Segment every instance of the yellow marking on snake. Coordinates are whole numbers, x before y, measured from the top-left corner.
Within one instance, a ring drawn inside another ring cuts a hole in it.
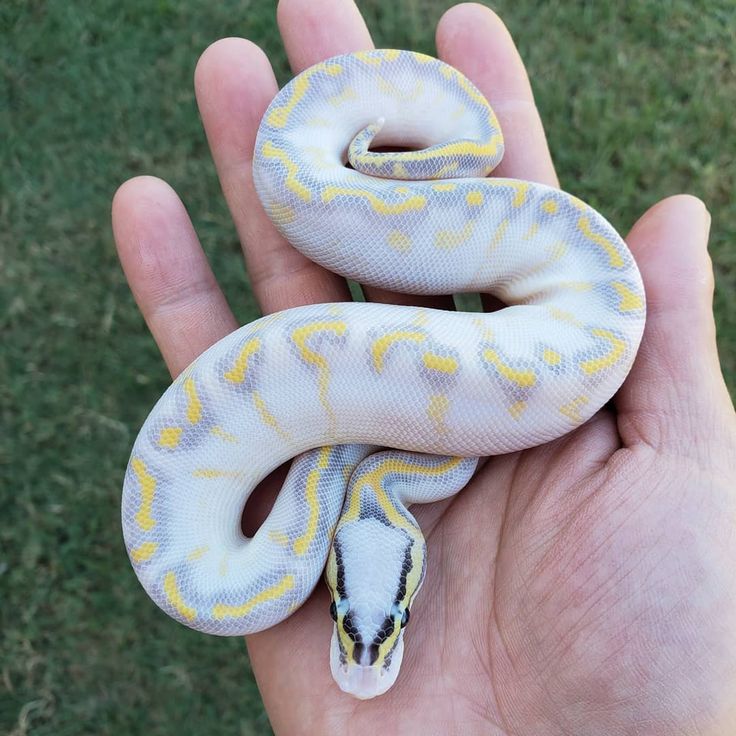
[[[494,335],[493,331],[482,318],[473,318],[473,324],[480,330],[481,338],[486,341],[491,341],[494,339]]]
[[[347,323],[343,321],[320,321],[315,323],[297,328],[292,333],[292,340],[297,347],[302,358],[308,363],[316,367],[318,372],[318,386],[319,400],[330,418],[334,418],[334,412],[328,401],[328,394],[330,375],[330,369],[328,361],[321,355],[307,345],[307,340],[319,332],[331,332],[339,337],[343,336],[347,329]]]
[[[435,235],[434,244],[436,248],[443,249],[453,249],[468,241],[471,237],[473,233],[476,221],[470,220],[459,230],[454,231],[450,230],[439,230]]]
[[[483,351],[483,356],[485,360],[493,365],[501,375],[510,381],[523,388],[529,388],[535,385],[537,376],[533,370],[518,370],[513,368],[504,361],[495,350],[488,348]]]
[[[399,52],[395,50],[382,50],[374,51],[362,51],[354,53],[354,57],[367,64],[378,66],[385,62],[391,62],[399,58]]]
[[[405,179],[409,178],[408,172],[404,164],[398,162],[393,164],[392,172],[393,176],[398,179]]]
[[[310,189],[300,182],[297,178],[299,167],[290,157],[287,152],[274,146],[270,141],[266,141],[263,145],[261,151],[264,157],[277,160],[285,167],[287,174],[285,181],[285,186],[302,200],[306,202],[310,202],[312,197],[312,193]]]
[[[196,561],[202,558],[209,550],[209,546],[204,545],[195,548],[188,554],[186,559],[189,561]]]
[[[529,269],[526,275],[532,275],[540,272],[544,272],[551,265],[562,258],[568,252],[568,245],[562,241],[558,241],[547,248],[547,257],[545,260],[541,261],[535,266]]]
[[[584,406],[589,403],[589,397],[582,395],[577,397],[570,402],[560,407],[560,412],[575,424],[580,424],[584,420],[580,413],[580,409]]]
[[[492,113],[488,102],[484,96],[473,86],[467,78],[455,69],[447,66],[443,66],[440,71],[444,76],[456,82],[466,93],[471,99],[482,107],[487,109]]]
[[[409,162],[432,160],[436,158],[452,156],[491,156],[495,155],[502,140],[501,135],[494,135],[486,143],[480,143],[473,141],[461,141],[444,144],[425,150],[401,152],[402,160]],[[454,163],[455,169],[458,163]]]
[[[240,442],[239,438],[235,435],[226,431],[220,426],[215,426],[211,428],[211,433],[217,438],[232,444],[238,443]]]
[[[331,76],[336,76],[342,73],[343,70],[340,64],[327,64],[323,62],[310,68],[303,74],[294,79],[292,86],[292,93],[289,99],[285,105],[272,108],[268,115],[267,122],[270,125],[277,128],[284,128],[287,124],[291,114],[299,102],[304,98],[310,85],[310,78],[315,74],[319,72],[325,72]]]
[[[134,562],[139,563],[149,560],[155,553],[158,547],[158,543],[151,541],[146,541],[136,548],[131,550],[130,555]]]
[[[357,93],[354,88],[347,86],[339,94],[332,96],[328,99],[329,104],[336,107],[348,102],[352,101],[358,98]]]
[[[245,616],[258,605],[274,601],[284,596],[287,592],[293,588],[295,583],[294,576],[290,574],[286,574],[277,583],[264,589],[242,604],[238,605],[232,605],[221,603],[215,604],[212,609],[212,615],[214,619],[219,620],[231,617],[234,618]]]
[[[592,283],[585,281],[561,281],[560,286],[574,291],[581,292],[591,291],[593,287]]]
[[[267,122],[274,127],[281,128],[285,127],[288,122],[289,115],[306,93],[309,86],[309,79],[311,75],[303,75],[295,80],[292,87],[292,95],[286,104],[272,109],[267,118]]]
[[[556,200],[552,199],[547,199],[541,204],[541,208],[548,214],[554,214],[558,212],[559,206]]]
[[[579,327],[582,323],[570,312],[550,305],[547,309],[548,312],[555,320],[565,322]]]
[[[326,118],[322,117],[315,116],[307,120],[305,124],[311,127],[317,127],[332,128],[332,121]]]
[[[525,201],[530,186],[528,182],[518,182],[513,185],[516,191],[516,195],[512,201],[512,206],[516,207],[520,207]]]
[[[523,400],[520,400],[515,402],[508,407],[508,411],[513,418],[518,420],[523,412],[527,406],[527,402]]]
[[[509,226],[509,219],[507,218],[501,221],[496,229],[488,247],[488,251],[491,252],[495,250],[499,246],[502,241]]]
[[[261,318],[256,322],[250,325],[249,328],[250,333],[259,333],[268,328],[273,324],[278,322],[284,319],[285,312],[276,312]]]
[[[441,394],[430,395],[427,410],[427,414],[434,424],[437,432],[441,434],[445,434],[449,431],[446,422],[446,416],[450,407],[450,400],[446,395]]]
[[[421,332],[415,332],[404,330],[397,330],[373,341],[372,352],[373,364],[376,371],[381,372],[384,367],[384,362],[385,356],[390,347],[399,341],[422,342],[426,339],[426,335]]]
[[[423,94],[424,86],[420,80],[415,84],[413,91],[406,93],[402,92],[398,87],[380,76],[377,81],[378,89],[384,94],[391,97],[404,104],[412,102],[416,100]]]
[[[281,531],[271,530],[269,533],[269,539],[275,543],[282,547],[289,547],[289,538],[287,534]]]
[[[296,211],[289,205],[272,202],[268,208],[269,217],[274,221],[282,225],[286,225],[294,222],[297,216]]]
[[[259,391],[255,390],[252,393],[252,397],[255,407],[258,412],[260,417],[264,424],[275,430],[279,436],[286,440],[290,439],[289,433],[282,429],[278,422],[271,412],[268,409],[265,402],[261,396]]]
[[[466,203],[470,206],[481,206],[484,202],[484,198],[483,193],[477,190],[470,190],[466,195]]]
[[[624,265],[624,260],[621,254],[614,244],[607,238],[593,231],[590,224],[590,218],[587,216],[581,216],[578,220],[577,226],[584,236],[602,248],[608,256],[609,260],[609,265],[614,268],[622,268]]]
[[[409,235],[399,230],[391,230],[387,236],[387,241],[390,247],[398,251],[403,252],[410,250],[411,246],[411,239]]]
[[[560,353],[550,348],[545,348],[542,355],[543,359],[548,365],[555,366],[560,364],[562,357]]]
[[[457,184],[450,182],[440,183],[432,184],[431,187],[433,190],[442,192],[447,191],[453,191],[457,189]]]
[[[548,263],[550,264],[555,262],[559,260],[568,252],[569,246],[565,242],[559,241],[552,245],[549,249],[549,256]]]
[[[234,384],[239,384],[244,381],[249,366],[250,358],[258,352],[261,348],[261,339],[256,337],[247,341],[239,353],[231,369],[224,373],[225,379]]]
[[[515,194],[511,203],[513,207],[517,208],[524,204],[530,186],[530,182],[511,180],[499,180],[491,178],[484,179],[484,186],[489,186],[512,190]]]
[[[634,292],[625,284],[621,282],[612,282],[612,286],[621,298],[617,309],[621,312],[638,311],[644,307],[644,301],[640,295]]]
[[[362,51],[354,53],[354,57],[367,64],[377,66],[384,62],[385,60],[382,55],[378,55],[371,51]]]
[[[202,412],[202,404],[199,398],[196,387],[192,378],[188,378],[184,380],[183,387],[188,399],[187,412],[187,419],[192,424],[196,424],[201,420]]]
[[[540,226],[539,222],[534,222],[527,231],[522,237],[523,240],[528,240],[536,236],[539,230]]]
[[[407,529],[407,520],[389,499],[384,488],[384,483],[387,476],[391,474],[414,474],[426,477],[436,477],[441,476],[456,468],[458,464],[462,462],[462,458],[453,457],[435,465],[419,465],[409,462],[397,457],[389,457],[382,461],[372,470],[361,475],[353,490],[348,507],[343,517],[343,521],[350,521],[359,518],[362,492],[365,487],[370,487],[390,522],[400,528]]]
[[[165,576],[163,587],[165,595],[167,600],[182,617],[189,621],[193,621],[197,615],[196,610],[186,604],[179,589],[177,582],[176,575],[173,571],[168,571]]]
[[[609,330],[598,328],[590,330],[592,335],[605,339],[610,344],[611,350],[605,355],[601,357],[581,362],[579,367],[587,374],[592,374],[610,367],[616,363],[624,353],[626,348],[626,342],[614,334]]]
[[[161,430],[159,437],[158,444],[162,447],[173,449],[177,447],[180,441],[183,429],[179,427],[166,427]]]
[[[135,515],[136,522],[141,530],[145,531],[150,531],[155,526],[156,522],[152,517],[151,513],[156,487],[156,480],[148,471],[144,462],[136,457],[131,460],[131,466],[137,479],[140,490],[140,506],[138,511]]]
[[[448,374],[452,374],[456,373],[458,366],[457,360],[451,357],[443,356],[428,352],[422,356],[425,367],[432,370]]]
[[[571,204],[577,208],[578,210],[585,211],[589,209],[585,202],[574,196],[568,193],[568,198]]]
[[[316,466],[309,472],[305,486],[305,495],[309,513],[305,532],[294,541],[293,550],[299,556],[303,555],[309,548],[316,534],[319,517],[319,483],[322,475],[322,471],[328,468],[332,449],[329,445],[321,448]]]
[[[401,202],[391,203],[382,200],[370,191],[361,189],[356,187],[341,187],[329,186],[324,189],[322,193],[322,201],[328,203],[337,197],[343,196],[352,197],[359,197],[367,200],[375,211],[381,214],[390,215],[396,215],[411,211],[421,210],[426,207],[427,202],[425,197],[420,195],[412,196]]]
[[[459,167],[458,162],[450,162],[437,170],[432,176],[436,179],[441,179],[447,177],[456,171]]]
[[[227,470],[212,468],[201,468],[193,470],[192,477],[206,479],[214,479],[225,478],[238,479],[243,477],[243,473],[240,471]]]

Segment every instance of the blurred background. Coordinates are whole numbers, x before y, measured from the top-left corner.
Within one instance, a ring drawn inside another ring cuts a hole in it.
[[[182,196],[237,317],[245,323],[258,315],[246,282],[237,239],[219,189],[194,100],[192,78],[197,57],[215,39],[236,34],[256,41],[272,57],[281,84],[289,78],[271,0],[93,0],[4,0],[0,5],[0,620],[0,733],[63,736],[67,734],[270,734],[242,641],[209,637],[177,625],[157,610],[140,588],[124,553],[119,520],[120,486],[136,430],[170,379],[129,293],[115,255],[109,223],[110,198],[121,181],[143,172],[166,178]],[[729,386],[736,389],[736,215],[735,184],[736,6],[732,1],[645,0],[616,3],[522,0],[500,0],[492,6],[506,20],[527,64],[563,187],[598,208],[624,233],[647,207],[666,195],[687,191],[704,199],[713,216],[712,254],[717,279],[716,304],[720,350]],[[379,45],[434,52],[433,30],[450,0],[357,0]]]

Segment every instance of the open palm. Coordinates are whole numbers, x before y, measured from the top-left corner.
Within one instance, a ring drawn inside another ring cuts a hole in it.
[[[640,219],[627,239],[643,274],[649,303],[648,325],[636,365],[612,405],[568,436],[538,448],[488,460],[464,492],[447,501],[414,509],[429,544],[428,576],[413,608],[402,672],[393,690],[374,701],[358,702],[340,692],[332,681],[327,660],[332,623],[322,585],[305,606],[281,625],[247,639],[252,665],[275,731],[285,734],[377,733],[426,734],[734,734],[736,722],[736,420],[718,365],[711,308],[712,274],[706,248],[710,217],[698,199],[679,195],[657,204]],[[253,143],[260,118],[277,89],[269,61],[255,45],[239,38],[214,43],[200,58],[195,79],[198,101],[221,182],[242,242],[254,293],[265,313],[306,303],[350,299],[346,282],[304,259],[274,231],[256,199],[251,178]],[[123,184],[113,202],[113,225],[121,260],[138,303],[173,375],[237,325],[209,268],[181,202],[163,181],[145,176]],[[507,154],[497,174],[556,185],[556,179],[522,63],[502,22],[483,6],[467,4],[448,10],[437,28],[438,54],[473,80],[493,105],[505,134]],[[278,10],[280,29],[295,73],[328,56],[372,46],[358,9],[348,0],[282,0]],[[451,308],[446,298],[416,298],[366,288],[367,299]]]

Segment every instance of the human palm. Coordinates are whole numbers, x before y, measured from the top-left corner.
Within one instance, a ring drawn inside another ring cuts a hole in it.
[[[336,689],[327,662],[332,622],[323,585],[287,622],[247,639],[252,665],[275,731],[285,734],[370,733],[435,734],[731,734],[736,732],[736,567],[736,420],[718,365],[711,308],[712,274],[706,250],[709,218],[700,201],[681,195],[660,202],[640,219],[627,239],[641,269],[648,297],[648,322],[637,362],[612,404],[570,435],[538,448],[489,459],[468,486],[453,499],[414,509],[428,542],[428,573],[412,611],[401,674],[394,688],[376,700],[358,702]],[[265,313],[305,303],[350,299],[346,282],[304,259],[275,233],[254,196],[250,168],[256,128],[277,87],[267,59],[256,46],[239,38],[214,43],[199,60],[195,80],[199,105],[224,192],[240,235],[254,292]],[[121,186],[113,205],[113,226],[121,259],[135,296],[173,375],[237,325],[211,272],[181,202],[164,182],[143,176]],[[437,29],[438,54],[469,76],[491,101],[505,133],[507,154],[497,174],[557,184],[525,72],[510,37],[496,15],[481,6],[465,4],[448,11]],[[277,14],[294,72],[328,56],[371,46],[370,37],[355,6],[347,0],[282,0]],[[451,307],[446,299],[408,297],[365,288],[369,300]]]

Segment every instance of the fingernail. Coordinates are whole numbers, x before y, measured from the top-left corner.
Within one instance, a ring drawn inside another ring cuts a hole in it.
[[[709,234],[711,222],[711,215],[704,202],[699,198],[692,195],[687,195],[692,201],[694,206],[696,205],[699,211],[699,215],[701,223],[701,229],[706,238]]]

